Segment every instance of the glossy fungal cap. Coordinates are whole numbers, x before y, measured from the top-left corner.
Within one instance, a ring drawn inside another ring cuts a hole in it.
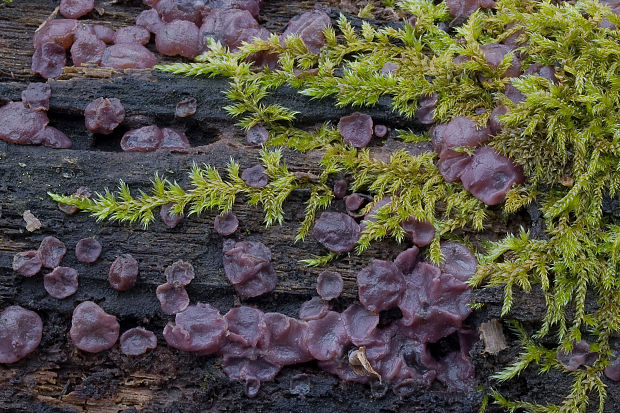
[[[151,33],[156,34],[164,25],[164,23],[159,16],[158,12],[153,9],[149,9],[141,12],[136,18],[136,26],[144,27],[146,29]]]
[[[495,8],[495,2],[492,0],[447,0],[446,2],[450,14],[453,18],[457,18],[464,21],[467,17],[480,8]]]
[[[231,309],[225,316],[228,326],[227,339],[246,346],[255,347],[263,340],[267,331],[267,326],[265,320],[264,313],[261,311],[252,307],[245,306],[242,306]]]
[[[191,22],[195,24],[199,24],[202,17],[202,14],[205,10],[205,1],[185,0],[160,0],[155,3],[153,7],[159,14],[164,22],[172,22],[176,20]]]
[[[84,34],[78,34],[84,32],[78,29],[76,33],[76,39],[71,48],[71,56],[74,66],[79,66],[91,64],[96,65],[100,65],[105,51],[107,47],[105,43],[97,37],[92,29]]]
[[[419,220],[414,217],[411,217],[401,223],[401,226],[416,246],[421,247],[427,246],[431,243],[434,238],[435,232],[433,225],[429,222],[425,220]]]
[[[4,363],[8,364],[17,362],[35,350],[41,342],[43,325],[41,318],[34,312],[23,308],[19,306],[9,306],[0,313],[0,363]]]
[[[66,53],[63,47],[55,43],[47,42],[38,47],[35,51],[32,57],[32,63],[31,68],[32,72],[41,76],[46,79],[59,77],[62,73],[66,63]]]
[[[308,349],[314,358],[318,360],[332,360],[341,356],[345,346],[349,340],[345,327],[340,314],[331,310],[327,315],[317,320],[312,320],[308,322]]]
[[[439,268],[424,262],[416,264],[412,273],[407,276],[406,288],[398,304],[403,316],[401,321],[404,326],[412,327],[410,330],[412,337],[422,342],[435,342],[441,338],[445,337],[460,328],[463,321],[472,312],[469,304],[470,290],[466,284],[449,274],[442,274]]]
[[[188,306],[190,302],[188,294],[184,286],[165,283],[166,284],[159,285],[156,290],[156,296],[160,302],[162,311],[166,314],[173,315],[184,311]]]
[[[25,277],[31,277],[39,272],[42,266],[42,261],[38,251],[32,250],[31,251],[19,252],[14,256],[12,266],[13,270],[19,274]]]
[[[111,287],[118,291],[126,291],[132,288],[136,284],[139,267],[138,263],[131,254],[124,254],[117,257],[110,267],[108,276],[108,280]]]
[[[255,125],[246,132],[246,143],[251,146],[260,146],[267,142],[269,135],[268,130],[262,125]]]
[[[347,192],[348,188],[348,182],[344,179],[338,179],[334,184],[333,190],[334,196],[336,199],[340,199],[344,198]]]
[[[432,125],[434,122],[434,111],[436,107],[438,100],[438,96],[435,92],[431,94],[420,97],[419,101],[419,105],[415,115],[417,120],[424,125]]]
[[[6,105],[0,107],[0,139],[9,143],[26,144],[39,143],[33,138],[48,124],[49,120],[45,112],[26,108],[22,102],[11,102]]]
[[[72,341],[77,348],[86,352],[95,353],[109,349],[114,346],[119,336],[120,327],[115,316],[108,314],[100,307],[95,303],[91,301],[85,301],[78,305],[74,310],[72,318],[72,325],[70,331],[70,336]]]
[[[356,193],[352,193],[354,194],[349,195],[344,198],[347,211],[357,211],[363,204],[366,198],[362,196],[363,195]]]
[[[352,251],[360,237],[360,226],[354,219],[344,213],[332,212],[327,211],[322,213],[316,222],[313,229],[313,235],[316,240],[329,250],[334,252],[341,253]]]
[[[173,203],[169,203],[164,205],[160,208],[160,217],[164,223],[168,228],[174,228],[183,220],[183,215],[181,214],[178,215],[172,212]]]
[[[487,62],[492,69],[497,70],[506,54],[513,51],[511,47],[503,44],[485,44],[480,47],[484,54]],[[502,78],[511,77],[519,77],[521,74],[521,65],[516,56],[513,56],[510,65],[501,76]]]
[[[242,172],[241,177],[245,183],[249,186],[253,188],[258,189],[265,187],[269,182],[269,178],[266,173],[266,169],[262,165],[258,164],[254,166],[246,169]]]
[[[461,174],[461,179],[463,186],[477,198],[488,205],[496,205],[504,202],[506,194],[514,184],[523,184],[525,180],[523,173],[522,168],[506,157],[497,153],[495,150],[487,146],[484,146],[477,149],[470,163]]]
[[[212,37],[229,47],[231,51],[236,51],[241,45],[243,41],[249,42],[255,37],[257,37],[265,39],[269,37],[269,32],[260,26],[250,12],[234,8],[216,9],[212,11],[206,16],[200,29],[201,49],[206,49],[206,44],[203,40],[207,37]]]
[[[42,241],[37,251],[41,259],[42,266],[46,268],[53,269],[57,267],[60,263],[66,252],[65,244],[55,237],[51,236],[46,236]]]
[[[437,375],[436,380],[440,382],[450,389],[453,389],[463,391],[473,388],[473,379],[475,375],[475,370],[470,357],[469,357],[461,351],[453,351],[440,360],[436,368]]]
[[[119,99],[115,98],[106,98],[100,97],[89,103],[84,110],[85,124],[86,128],[92,132],[106,135],[111,133],[125,118],[125,110]]]
[[[164,329],[163,334],[169,346],[185,351],[199,352],[203,355],[211,354],[218,351],[227,330],[227,322],[217,309],[208,304],[202,303],[190,306],[183,312],[176,314],[175,319],[175,323],[168,323]]]
[[[103,41],[108,44],[113,43],[115,35],[115,30],[107,26],[103,25],[96,24],[91,26],[93,31],[97,37],[99,39]]]
[[[55,128],[50,126],[46,126],[41,130],[37,133],[33,139],[32,143],[37,143],[47,147],[59,149],[68,149],[72,147],[72,142],[69,137],[61,131]]]
[[[192,21],[178,20],[173,21],[165,24],[162,28],[157,31],[155,41],[157,50],[163,55],[172,56],[177,55],[192,59],[200,53],[200,43],[199,28]]]
[[[164,274],[168,283],[177,286],[185,286],[189,284],[195,277],[195,273],[194,268],[191,263],[180,260],[175,262],[169,266],[165,269]]]
[[[184,133],[175,129],[169,128],[163,128],[161,129],[163,137],[162,142],[158,148],[158,150],[183,150],[191,148],[191,146],[187,137]]]
[[[400,269],[403,274],[408,274],[412,272],[417,262],[419,252],[419,248],[415,246],[407,249],[398,254],[393,263]]]
[[[506,84],[504,93],[509,100],[515,104],[517,104],[524,100],[525,96],[521,91],[516,88],[512,82],[508,82],[510,83]]]
[[[30,83],[26,89],[21,94],[22,101],[25,107],[37,111],[45,111],[49,110],[49,103],[51,95],[51,88],[48,83],[37,82],[35,83]]]
[[[453,276],[461,281],[466,282],[476,272],[478,264],[477,260],[467,246],[456,243],[447,242],[441,244],[441,251],[444,259],[441,268],[442,272],[449,274]]]
[[[147,350],[157,348],[157,339],[154,333],[141,327],[135,327],[124,332],[120,337],[120,349],[123,354],[130,356],[137,356],[146,353]]]
[[[194,97],[191,97],[180,100],[177,104],[175,110],[175,116],[183,118],[190,116],[196,113],[197,107],[197,101]]]
[[[341,315],[348,336],[354,345],[364,345],[375,330],[379,322],[379,315],[371,312],[367,310],[359,304],[352,304]]]
[[[75,34],[79,24],[78,20],[72,19],[53,19],[44,23],[42,27],[37,30],[34,34],[33,41],[34,48],[36,49],[49,42],[58,44],[65,49],[69,49],[73,43]]]
[[[611,360],[610,364],[605,368],[604,372],[605,376],[614,381],[620,381],[620,357],[615,357],[615,358]]]
[[[353,147],[360,148],[366,147],[369,143],[373,134],[373,122],[371,116],[358,112],[340,118],[338,125],[338,130],[345,143],[352,145]]]
[[[503,124],[499,118],[499,117],[508,113],[509,109],[506,105],[501,105],[493,109],[490,117],[488,121],[488,125],[491,135],[496,136],[503,128]]]
[[[130,152],[151,152],[157,150],[160,146],[163,140],[163,134],[161,129],[155,125],[151,125],[128,131],[123,136],[121,140],[121,147],[123,151]]]
[[[312,11],[306,12],[291,19],[281,37],[284,39],[290,35],[295,34],[299,35],[310,52],[317,54],[321,51],[320,50],[325,44],[325,38],[322,31],[332,23],[329,17],[325,12],[317,10]]]
[[[105,50],[100,64],[105,67],[110,67],[118,69],[151,69],[157,62],[157,58],[152,52],[140,44],[131,43],[129,44],[111,45]]]
[[[80,261],[86,263],[92,263],[96,261],[99,257],[101,253],[102,249],[101,245],[96,239],[92,238],[86,238],[82,239],[76,244],[75,251],[76,258]]]
[[[58,266],[52,272],[44,276],[44,287],[50,296],[59,299],[63,299],[72,295],[78,290],[78,273],[74,268]]]
[[[304,321],[315,320],[321,318],[327,314],[329,310],[329,306],[323,301],[318,297],[313,297],[313,298],[303,303],[300,308],[299,314],[299,318]]]
[[[308,350],[309,340],[309,323],[295,319],[279,313],[265,313],[265,320],[268,332],[268,337],[260,348],[265,359],[271,363],[281,366],[306,362],[312,360],[312,356]]]
[[[399,268],[392,262],[374,259],[371,264],[360,271],[357,275],[357,279],[359,298],[364,307],[370,311],[377,313],[391,308],[396,306],[402,294],[405,284],[405,278]]]
[[[446,182],[455,182],[460,178],[464,170],[471,164],[472,157],[466,153],[461,153],[450,151],[450,156],[439,160],[438,167],[440,173]]]
[[[433,132],[433,146],[440,156],[440,160],[446,159],[451,157],[455,154],[462,154],[455,149],[466,147],[476,147],[490,138],[490,131],[486,128],[479,129],[476,124],[471,118],[459,116],[454,118],[445,125],[438,125]]]
[[[331,300],[337,298],[341,294],[344,285],[342,277],[338,272],[336,272],[325,270],[317,277],[317,285],[316,289],[319,295],[322,299],[327,300]]]
[[[60,14],[67,18],[76,19],[83,16],[87,14],[94,9],[94,0],[61,0],[59,8]]]
[[[114,41],[115,44],[119,44],[134,43],[138,44],[145,45],[150,41],[150,32],[146,28],[138,26],[126,26],[121,28],[120,28],[115,32]]]
[[[214,227],[217,233],[223,236],[228,236],[235,232],[238,228],[239,222],[235,214],[231,212],[227,212],[217,216],[214,221]]]
[[[245,393],[247,397],[252,398],[258,394],[261,382],[273,380],[280,370],[282,366],[271,363],[260,357],[252,359],[247,358],[224,356],[222,366],[224,371],[230,379],[241,381],[245,381]]]
[[[379,138],[384,138],[388,133],[388,127],[382,124],[376,124],[378,125],[374,125],[374,135]]]
[[[558,350],[556,355],[557,361],[563,365],[566,370],[571,371],[575,371],[580,367],[584,365],[592,365],[596,360],[598,356],[596,352],[591,352],[588,344],[585,340],[581,340],[573,345],[572,351],[567,352],[562,349]]]
[[[239,294],[245,297],[254,297],[273,290],[277,282],[277,275],[271,263],[271,253],[270,249],[260,242],[249,241],[235,242],[232,240],[225,240],[223,248],[223,266],[227,277]]]

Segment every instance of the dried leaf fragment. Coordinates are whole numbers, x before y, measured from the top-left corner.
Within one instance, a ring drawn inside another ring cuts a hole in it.
[[[501,323],[496,318],[488,322],[482,323],[479,329],[481,337],[485,346],[485,352],[493,355],[497,354],[504,349],[508,347],[506,342]]]
[[[23,218],[26,223],[26,230],[30,232],[32,232],[36,230],[41,228],[41,222],[32,214],[30,210],[26,210],[23,214]]]
[[[376,372],[370,364],[367,358],[365,353],[366,347],[361,345],[357,350],[352,351],[349,355],[349,362],[351,366],[355,373],[361,376],[373,376],[378,378],[380,384],[382,381],[381,376]]]

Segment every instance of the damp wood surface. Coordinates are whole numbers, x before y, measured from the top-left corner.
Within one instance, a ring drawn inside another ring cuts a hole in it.
[[[191,165],[207,163],[222,169],[232,157],[245,168],[257,162],[258,150],[244,145],[244,135],[221,107],[229,103],[223,93],[228,84],[225,79],[185,78],[147,71],[116,72],[101,68],[67,70],[60,80],[49,81],[52,91],[49,123],[65,132],[74,141],[72,150],[55,150],[42,147],[0,144],[0,309],[14,303],[36,311],[44,321],[43,341],[36,351],[16,364],[0,366],[0,410],[20,412],[94,412],[136,411],[157,412],[237,411],[302,412],[475,412],[483,399],[476,387],[462,394],[435,384],[401,400],[390,392],[380,397],[372,394],[369,386],[347,383],[318,369],[314,363],[285,367],[273,382],[264,382],[256,399],[248,399],[243,393],[243,385],[226,378],[216,357],[200,357],[168,348],[160,332],[171,317],[162,314],[154,289],[164,281],[164,268],[180,258],[193,263],[197,275],[187,289],[192,302],[208,302],[224,313],[240,302],[224,274],[221,260],[223,239],[212,228],[216,210],[185,218],[175,229],[166,228],[158,219],[147,228],[107,221],[99,223],[84,213],[66,217],[45,193],[72,193],[82,185],[94,191],[114,190],[121,178],[134,190],[148,190],[155,172],[184,186]],[[295,317],[302,302],[316,295],[316,277],[321,270],[304,267],[299,260],[328,252],[309,236],[304,242],[294,243],[297,228],[305,214],[304,202],[309,194],[298,189],[285,204],[285,222],[265,229],[262,212],[239,199],[234,208],[241,225],[232,237],[238,240],[259,240],[271,248],[278,281],[275,292],[242,302],[265,311],[277,311]],[[12,6],[0,5],[0,104],[19,99],[22,90],[32,81],[41,81],[29,73],[33,33],[58,5],[54,0],[14,0]],[[139,324],[157,333],[159,348],[133,359],[121,354],[118,347],[95,355],[76,351],[68,336],[71,314],[77,302],[93,300],[119,319],[122,332]],[[568,390],[570,376],[555,374],[542,376],[530,368],[506,386],[490,380],[490,376],[514,360],[520,351],[517,338],[504,327],[507,348],[490,355],[480,341],[471,352],[476,368],[476,385],[493,386],[509,397],[558,403]],[[44,290],[41,273],[31,278],[20,277],[11,270],[14,253],[37,248],[41,240],[50,234],[62,240],[68,248],[62,263],[79,271],[79,292],[65,300],[52,299]],[[153,123],[185,130],[194,149],[186,152],[158,153],[120,153],[119,144],[123,131]],[[392,259],[407,246],[384,240],[360,256],[353,254],[339,258],[332,266],[344,276],[344,293],[333,305],[338,312],[354,301],[357,293],[355,274],[373,258]],[[119,97],[128,113],[120,128],[107,138],[95,137],[85,130],[82,114],[85,105],[98,96]],[[288,89],[279,89],[272,99],[300,112],[298,121],[309,128],[327,120],[334,121],[355,109],[335,107],[331,100],[311,101]],[[144,7],[140,1],[95,2],[100,10],[86,16],[86,22],[103,22],[114,28],[130,24]],[[108,268],[116,256],[130,252],[140,263],[138,285],[126,292],[116,292],[107,283]],[[259,21],[269,30],[281,31],[291,17],[314,6],[313,2],[264,1]],[[539,326],[545,307],[541,292],[516,296],[511,317],[522,321],[530,331]],[[472,329],[501,315],[502,289],[477,290],[472,298],[483,305],[466,322]],[[508,222],[498,213],[483,234],[460,233],[479,248],[481,239],[495,239],[532,224],[526,212]],[[316,174],[320,154],[283,150],[285,162],[293,172]],[[93,265],[78,262],[73,251],[78,240],[95,236],[103,246],[103,254]],[[415,122],[393,115],[386,100],[364,112],[393,128],[420,128]],[[174,118],[175,103],[190,95],[199,101],[197,113],[189,118]],[[429,149],[429,145],[406,145],[391,139],[371,150],[379,158],[400,147],[415,152]],[[291,393],[290,379],[300,374],[308,375],[309,392],[302,396]],[[29,209],[43,226],[34,232],[26,231],[22,214]],[[609,391],[606,412],[620,411],[618,391]],[[344,211],[343,201],[335,201],[333,209]],[[487,411],[500,411],[491,405]]]

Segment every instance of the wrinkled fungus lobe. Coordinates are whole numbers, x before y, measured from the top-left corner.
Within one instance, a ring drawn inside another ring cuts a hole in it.
[[[344,324],[339,313],[330,311],[327,315],[317,320],[312,320],[308,322],[308,349],[312,356],[318,360],[331,360],[337,358],[343,353],[344,345],[348,342],[348,338]]]
[[[341,275],[337,272],[325,270],[317,277],[317,285],[316,289],[319,295],[322,299],[326,300],[330,300],[338,297],[342,293],[344,283]]]
[[[156,34],[164,25],[158,14],[156,10],[152,9],[142,11],[137,17],[136,20],[136,26],[144,27],[146,29],[151,33]]]
[[[165,284],[159,285],[156,290],[156,296],[160,302],[162,311],[166,314],[173,315],[184,311],[188,306],[190,302],[188,294],[184,287],[185,286],[166,283]]]
[[[322,213],[316,222],[313,229],[313,235],[316,240],[331,251],[339,253],[352,251],[360,237],[360,226],[354,219],[344,213],[332,212],[327,211]]]
[[[33,42],[34,48],[37,49],[47,42],[55,43],[67,50],[70,48],[74,41],[75,37],[75,33],[78,27],[79,22],[74,19],[53,19],[46,22],[38,29],[34,32]]]
[[[434,111],[436,107],[438,100],[438,96],[435,92],[434,94],[424,96],[419,99],[419,105],[415,115],[417,120],[424,125],[432,125],[434,122]]]
[[[277,282],[277,275],[271,263],[271,253],[270,249],[260,242],[250,241],[235,242],[232,240],[225,240],[223,250],[224,251],[223,262],[224,270],[228,279],[233,285],[238,293],[245,297],[254,297],[268,292],[273,290]]]
[[[324,11],[314,10],[302,14],[291,19],[281,37],[284,39],[293,34],[299,35],[306,46],[311,53],[319,54],[320,50],[325,44],[325,38],[323,32],[324,29],[332,23],[329,17]]]
[[[94,7],[94,0],[61,0],[59,8],[60,14],[67,18],[76,19],[85,15],[92,11]]]
[[[86,128],[92,132],[106,135],[111,133],[125,118],[125,110],[119,99],[115,98],[105,98],[101,97],[96,99],[87,105],[84,111],[85,123]]]
[[[99,257],[102,251],[102,246],[96,239],[92,238],[87,238],[79,240],[76,245],[75,250],[75,254],[77,259],[82,262],[88,263],[92,263],[96,261]]]
[[[416,246],[421,247],[427,246],[431,243],[434,238],[435,232],[433,225],[429,222],[425,220],[419,220],[414,217],[411,217],[401,223],[401,226]]]
[[[46,79],[59,77],[66,63],[66,53],[63,47],[55,43],[47,42],[38,47],[35,51],[32,57],[32,63],[31,68],[32,72],[41,76]]]
[[[214,227],[217,233],[223,236],[228,236],[235,232],[238,228],[239,222],[235,214],[231,212],[227,212],[217,216],[214,221]]]
[[[25,277],[31,277],[39,272],[42,266],[42,261],[38,251],[30,250],[32,251],[19,252],[14,256],[12,266],[13,270],[19,274]]]
[[[46,236],[42,241],[38,249],[38,253],[41,259],[42,265],[46,268],[53,269],[57,267],[60,263],[66,252],[66,248],[63,242],[56,238],[52,236]]]
[[[362,148],[368,145],[373,135],[373,123],[372,118],[368,115],[357,112],[353,113],[353,114],[340,118],[338,125],[338,130],[344,141],[345,142],[357,148]]]
[[[300,308],[299,314],[299,318],[304,321],[315,320],[321,318],[327,314],[329,310],[329,306],[323,301],[318,297],[313,297],[313,298],[303,303]]]
[[[163,140],[163,134],[161,129],[153,124],[149,126],[146,126],[126,132],[121,139],[121,147],[123,151],[130,152],[149,152],[154,151],[159,148]]]
[[[49,103],[51,95],[51,87],[46,83],[37,82],[35,83],[30,83],[26,89],[21,94],[23,104],[26,108],[38,111],[45,111],[49,110]]]
[[[183,132],[170,128],[162,128],[161,130],[163,138],[161,143],[157,149],[160,150],[182,150],[189,149],[191,146],[187,137]]]
[[[347,192],[348,188],[348,182],[344,179],[339,179],[334,183],[333,190],[334,196],[336,199],[340,199],[344,198]]]
[[[573,345],[572,351],[567,352],[563,349],[558,350],[557,355],[557,359],[564,367],[567,371],[575,371],[580,367],[584,365],[592,365],[596,360],[598,356],[596,352],[590,351],[590,346],[585,340],[581,340]]]
[[[23,308],[19,306],[9,306],[0,313],[0,363],[15,363],[35,350],[41,342],[43,325],[41,318],[37,313]]]
[[[246,169],[242,172],[241,177],[245,183],[249,186],[253,188],[258,189],[265,187],[269,182],[269,178],[266,172],[265,174],[266,170],[262,165],[258,164],[254,166]]]
[[[202,303],[195,304],[197,305],[190,306],[183,312],[176,314],[175,319],[175,323],[168,323],[164,329],[163,334],[166,341],[170,346],[184,351],[199,352],[203,355],[211,354],[218,351],[227,330],[227,322],[217,309],[208,304]]]
[[[114,40],[114,44],[134,43],[138,44],[145,45],[149,42],[150,38],[150,33],[146,28],[138,26],[127,26],[118,29],[115,33]]]
[[[357,211],[363,204],[365,200],[365,197],[359,194],[355,193],[349,195],[344,198],[345,204],[346,209],[349,211]]]
[[[265,320],[268,330],[268,339],[261,348],[264,358],[271,363],[279,366],[288,365],[306,362],[312,360],[312,356],[307,346],[310,340],[309,333],[309,323],[295,319],[279,313],[266,313]]]
[[[166,24],[157,31],[155,40],[157,49],[161,54],[169,56],[174,56],[178,55],[192,59],[200,53],[200,45],[199,28],[193,22],[182,20],[175,20]]]
[[[269,36],[269,32],[260,26],[253,16],[247,10],[231,9],[216,9],[206,16],[200,29],[200,39],[203,43],[201,46],[202,49],[206,48],[204,41],[207,37],[212,37],[226,45],[234,52],[241,46],[242,42],[250,42],[256,37],[266,40]]]
[[[58,266],[52,272],[44,276],[44,287],[50,296],[59,299],[63,299],[72,295],[78,290],[78,273],[74,268]]]
[[[80,29],[76,32],[76,39],[71,48],[71,56],[74,66],[79,66],[91,64],[94,65],[100,65],[105,51],[107,47],[105,43],[96,36],[92,28],[87,27],[85,31]]]
[[[183,218],[183,214],[176,214],[172,212],[173,203],[169,203],[162,206],[160,210],[160,217],[164,223],[168,228],[174,228],[181,222]]]
[[[157,59],[154,54],[142,45],[133,43],[110,46],[106,48],[101,61],[101,65],[105,67],[110,67],[118,69],[150,69],[157,63]]]
[[[48,147],[59,149],[69,149],[72,145],[72,141],[68,138],[66,134],[55,128],[50,126],[46,126],[38,132],[33,139],[32,143],[39,144]]]
[[[466,282],[476,271],[478,264],[477,260],[470,250],[464,245],[456,243],[447,242],[441,244],[441,250],[443,257],[443,262],[441,267],[442,271],[453,276],[461,281]]]
[[[180,260],[175,262],[169,266],[165,269],[164,274],[166,278],[167,283],[177,286],[186,286],[193,280],[195,276],[195,272],[193,267],[191,263]]]
[[[95,353],[106,350],[114,346],[119,336],[120,326],[115,317],[107,313],[95,303],[91,301],[85,301],[78,305],[74,310],[72,318],[72,325],[70,331],[70,336],[72,341],[77,348],[86,352]]]
[[[111,287],[118,291],[125,291],[131,289],[135,284],[137,280],[137,276],[139,271],[139,267],[138,263],[131,254],[124,254],[117,257],[110,267],[108,276],[108,280]]]
[[[379,322],[379,315],[369,311],[360,305],[356,304],[353,304],[344,311],[341,316],[349,338],[356,345],[364,345],[372,334]]]
[[[197,107],[197,101],[194,97],[190,97],[182,100],[177,103],[175,110],[175,116],[183,118],[183,117],[187,117],[192,115],[196,113]]]
[[[150,349],[155,349],[157,346],[157,339],[154,333],[141,327],[137,327],[126,331],[120,337],[120,349],[123,354],[130,356],[135,356],[143,354]]]
[[[361,270],[357,275],[357,282],[359,289],[359,298],[363,305],[370,311],[377,313],[381,311],[387,310],[397,305],[405,286],[405,279],[399,268],[392,262],[374,259],[369,266]]]
[[[605,376],[614,381],[620,381],[620,357],[615,357],[615,358],[611,360],[610,364],[605,368],[604,372]]]

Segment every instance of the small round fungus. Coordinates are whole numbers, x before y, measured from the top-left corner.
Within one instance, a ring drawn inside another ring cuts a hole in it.
[[[312,320],[308,322],[308,349],[312,356],[318,360],[332,360],[342,355],[344,345],[348,342],[348,338],[346,330],[340,314],[331,310],[327,315],[317,320]]]
[[[304,302],[301,306],[299,313],[299,318],[304,321],[315,320],[324,317],[329,311],[329,306],[323,301],[318,297],[314,297],[308,301]]]
[[[223,236],[228,236],[235,232],[238,228],[239,222],[235,214],[231,212],[227,212],[217,216],[214,221],[214,227],[217,233]]]
[[[19,274],[26,277],[31,277],[39,272],[42,266],[42,261],[38,251],[32,250],[31,251],[19,252],[14,256],[12,266],[13,270]]]
[[[146,126],[126,132],[121,139],[121,147],[123,151],[130,152],[149,152],[154,151],[159,148],[163,140],[163,134],[161,129],[153,124],[149,126]]]
[[[87,105],[84,111],[85,123],[86,128],[92,132],[106,135],[111,133],[125,118],[125,110],[119,99],[115,98],[105,98],[101,97],[96,99]]]
[[[311,53],[319,54],[320,50],[325,44],[325,38],[323,32],[324,29],[332,23],[329,17],[325,12],[317,10],[306,12],[291,19],[281,37],[281,38],[285,39],[289,36],[294,34],[299,35],[306,46]]]
[[[419,247],[423,247],[429,245],[434,238],[435,232],[433,225],[429,222],[424,220],[419,220],[414,217],[411,217],[401,223],[401,226],[403,229],[412,240],[415,245]]]
[[[77,30],[79,22],[74,19],[53,19],[45,22],[35,33],[33,39],[34,48],[37,49],[45,43],[49,42],[58,44],[65,49],[69,49],[73,43],[76,30]]]
[[[436,107],[438,100],[438,96],[435,92],[434,94],[424,96],[419,99],[419,105],[415,115],[417,120],[424,125],[432,125],[434,122],[434,111]]]
[[[357,282],[359,289],[359,299],[367,310],[377,313],[386,310],[396,306],[402,294],[405,284],[405,279],[399,268],[392,262],[374,259],[370,265],[360,271],[357,275]]]
[[[94,0],[61,0],[59,8],[60,14],[67,18],[76,19],[85,15],[92,11],[94,7]]]
[[[136,19],[136,26],[144,27],[146,29],[151,33],[155,34],[165,25],[161,20],[157,11],[153,9],[149,9],[141,12]]]
[[[398,254],[394,261],[394,263],[401,271],[404,275],[411,273],[416,265],[419,252],[419,248],[415,246],[407,249]]]
[[[185,286],[166,283],[165,284],[159,285],[156,290],[156,296],[160,302],[162,311],[166,314],[173,315],[184,311],[188,306],[190,302]]]
[[[75,41],[71,47],[71,56],[74,66],[81,66],[90,64],[95,65],[100,65],[103,55],[107,48],[106,44],[95,35],[93,29],[89,30],[78,30]]]
[[[190,116],[195,114],[197,109],[197,101],[194,97],[190,97],[182,100],[177,103],[175,110],[175,116],[182,118]]]
[[[388,131],[388,130],[387,126],[380,124],[376,124],[378,125],[374,125],[374,135],[379,138],[383,138],[387,135]]]
[[[352,193],[354,194],[349,195],[344,198],[345,204],[347,211],[357,211],[363,204],[365,200],[365,197],[360,194],[356,193]]]
[[[131,289],[135,284],[137,280],[137,276],[139,271],[139,267],[138,263],[131,254],[125,254],[118,256],[112,264],[109,270],[108,281],[112,288],[119,291],[125,291]]]
[[[157,149],[160,150],[185,150],[191,148],[191,146],[187,137],[184,133],[175,129],[169,128],[163,128],[161,129],[163,137],[162,141],[160,145]]]
[[[39,247],[38,251],[43,267],[47,268],[52,269],[56,268],[60,263],[66,252],[66,248],[63,242],[56,238],[52,236],[46,236],[42,241]]]
[[[37,82],[35,83],[30,83],[26,89],[21,93],[22,101],[25,107],[37,111],[45,111],[49,110],[49,103],[51,95],[51,88],[48,83]]]
[[[104,25],[95,24],[91,26],[94,32],[98,39],[103,41],[108,44],[113,43],[114,41],[115,33],[114,29]]]
[[[357,112],[341,118],[338,124],[338,130],[344,141],[345,142],[357,148],[362,148],[368,146],[373,134],[373,123],[372,118],[368,115]]]
[[[204,11],[206,1],[202,0],[197,1],[195,0],[160,0],[155,2],[153,6],[165,22],[172,22],[177,20],[182,21],[187,21],[199,24],[202,16],[201,12]]]
[[[33,139],[31,143],[37,143],[42,145],[48,147],[59,149],[68,149],[72,147],[72,142],[68,136],[59,130],[55,128],[50,126],[46,126],[37,133]]]
[[[166,24],[162,28],[157,31],[155,40],[157,49],[161,54],[169,56],[174,56],[178,55],[192,59],[200,53],[200,43],[199,30],[198,26],[190,21],[182,20],[175,20]]]
[[[338,179],[334,184],[333,190],[334,196],[336,199],[340,199],[344,198],[347,192],[348,188],[348,182],[344,179]]]
[[[105,67],[110,67],[118,69],[151,69],[157,62],[157,57],[149,50],[140,44],[131,43],[127,44],[108,46],[104,53],[100,64]]]
[[[241,344],[245,346],[256,347],[265,335],[267,328],[263,312],[254,308],[246,306],[239,306],[241,307],[232,308],[225,316],[228,326],[227,339]]]
[[[315,239],[332,252],[342,253],[352,251],[360,237],[360,226],[354,219],[344,213],[332,212],[327,211],[322,213],[316,222],[313,229],[313,235]]]
[[[78,349],[91,353],[95,353],[109,349],[114,346],[119,336],[120,326],[115,317],[107,313],[95,303],[91,301],[85,301],[78,305],[73,312],[70,334],[71,340]]]
[[[150,33],[146,28],[137,26],[126,26],[121,28],[120,28],[115,32],[114,43],[117,44],[134,43],[138,44],[145,45],[149,42],[150,38]]]
[[[9,306],[0,313],[0,363],[4,363],[8,364],[17,362],[35,350],[41,342],[43,326],[40,316],[36,313],[18,306]]]
[[[41,76],[46,79],[59,77],[62,73],[66,63],[66,53],[63,47],[55,43],[47,42],[38,47],[35,51],[32,57],[32,64],[31,68],[32,72]]]
[[[217,309],[208,304],[202,303],[195,304],[197,305],[190,306],[183,312],[176,314],[175,323],[168,323],[165,327],[163,333],[165,339],[170,346],[184,351],[199,352],[203,355],[214,353],[218,351],[227,330],[227,322]]]
[[[596,360],[598,356],[596,352],[590,351],[590,345],[584,340],[574,343],[572,350],[568,353],[563,349],[558,350],[556,357],[558,362],[563,365],[566,370],[571,371],[575,371],[584,365],[592,365]]]
[[[353,304],[344,311],[341,316],[349,338],[356,345],[364,345],[375,329],[378,325],[379,321],[379,315],[371,312],[367,310],[359,304]]]
[[[337,298],[341,294],[344,285],[342,277],[338,272],[336,272],[325,270],[317,277],[317,285],[316,289],[320,297],[325,300],[329,300]]]
[[[181,222],[183,218],[182,214],[177,215],[171,211],[173,203],[169,203],[162,206],[160,210],[160,217],[164,223],[168,228],[174,228]]]
[[[99,257],[102,251],[102,246],[96,239],[92,238],[86,238],[82,239],[76,244],[75,251],[76,258],[80,261],[86,263],[92,263],[96,261]]]
[[[506,54],[513,51],[511,47],[503,44],[485,44],[480,47],[484,54],[487,62],[493,70],[497,70],[502,62],[503,59]],[[521,65],[516,56],[513,56],[510,65],[501,75],[502,78],[509,77],[519,77],[521,74]]]
[[[249,129],[246,133],[246,144],[253,146],[260,146],[267,142],[269,135],[268,130],[264,126],[260,125],[256,125]]]
[[[130,356],[137,356],[146,353],[147,350],[157,348],[157,339],[154,333],[141,327],[137,327],[126,331],[120,337],[120,349],[123,354]]]
[[[258,189],[265,187],[269,182],[269,178],[266,172],[265,174],[266,170],[262,165],[258,164],[254,166],[246,169],[242,172],[241,177],[245,183],[249,186],[253,188]]]
[[[604,372],[605,376],[614,381],[620,381],[620,357],[615,357],[615,358],[611,360],[610,364],[605,368]]]
[[[277,283],[277,275],[271,263],[271,253],[270,249],[260,242],[250,241],[236,242],[232,240],[225,240],[223,248],[224,253],[223,260],[224,272],[239,294],[245,297],[254,297],[272,291]]]
[[[381,70],[381,74],[385,76],[391,75],[395,75],[399,68],[398,64],[394,62],[387,62],[382,66]]]
[[[508,113],[509,109],[506,105],[500,105],[493,110],[489,119],[488,124],[490,131],[492,135],[496,135],[503,129],[503,124],[499,117]]]
[[[478,264],[477,260],[470,250],[464,245],[456,243],[447,242],[441,244],[441,250],[444,260],[441,267],[442,271],[453,276],[461,281],[466,282],[476,272]]]
[[[167,283],[176,286],[186,286],[193,280],[195,276],[195,272],[193,267],[191,263],[180,260],[175,262],[166,268],[164,272],[165,278],[166,276]]]
[[[44,276],[44,287],[50,296],[59,299],[63,299],[72,295],[78,290],[78,273],[74,268],[58,266],[52,272]]]

